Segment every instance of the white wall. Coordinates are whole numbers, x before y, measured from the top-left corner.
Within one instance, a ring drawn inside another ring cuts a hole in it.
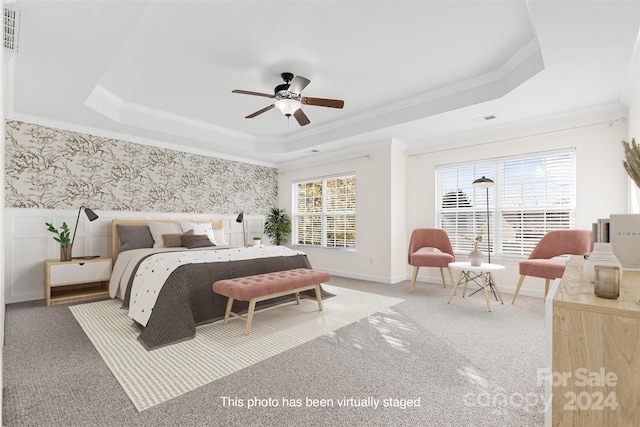
[[[392,254],[391,259],[390,271],[391,283],[395,283],[406,279],[406,270],[408,241],[406,238],[406,202],[407,198],[406,189],[406,164],[407,160],[406,151],[406,145],[394,139],[390,148],[390,168],[391,198],[390,206],[391,214],[390,254]]]
[[[0,346],[4,347],[5,313],[5,284],[4,279],[5,275],[4,256],[4,248],[0,244]],[[0,174],[2,178],[0,178],[0,200],[5,200],[5,171],[4,167],[5,163],[5,123],[3,119],[0,125],[0,130],[2,137],[0,147]],[[4,92],[4,83],[0,89],[0,117],[5,117],[4,107],[5,103]],[[2,373],[0,370],[0,419],[2,419],[3,393],[4,386]],[[4,82],[4,67],[0,67],[0,81]],[[0,209],[0,224],[4,224],[4,212]],[[0,229],[0,242],[4,242],[4,229]],[[4,48],[0,54],[0,60],[4,65]],[[3,366],[3,352],[0,350],[0,366]]]
[[[404,170],[405,157],[403,144],[396,141],[374,142],[375,147],[366,151],[316,161],[289,169],[283,168],[279,174],[279,206],[291,214],[292,210],[292,185],[294,181],[336,174],[355,172],[356,176],[357,206],[357,246],[355,251],[348,251],[299,247],[306,252],[312,266],[342,276],[387,283],[404,279],[404,267],[399,267],[402,260],[406,260],[406,246],[403,235],[395,236],[400,228],[404,234],[405,201]]]
[[[635,138],[636,142],[640,144],[640,77],[639,75],[632,90],[629,112],[629,117],[628,136],[627,141],[629,141],[633,138]]]
[[[635,63],[635,67],[631,68],[636,76],[635,81],[632,81],[631,88],[628,131],[626,141],[630,142],[634,137],[636,142],[640,144],[640,70],[639,60],[640,52],[640,46],[636,46]],[[628,177],[629,196],[627,213],[640,213],[640,190],[632,180]],[[637,43],[640,43],[640,35]]]
[[[4,212],[4,275],[6,304],[44,298],[44,273],[43,260],[48,259],[60,259],[59,244],[52,239],[53,234],[47,231],[45,222],[51,222],[58,228],[64,221],[73,229],[79,211],[61,209],[51,210],[6,208]],[[110,256],[111,246],[111,219],[129,218],[150,219],[213,219],[222,221],[227,240],[231,246],[240,246],[244,245],[242,224],[235,221],[236,215],[203,215],[183,213],[152,213],[95,210],[99,218],[90,223],[85,215],[81,213],[73,249],[73,256],[95,255]],[[262,236],[264,217],[245,215],[245,225],[248,245],[253,236]]]
[[[626,212],[627,202],[626,190],[627,186],[626,173],[622,167],[623,151],[620,141],[627,136],[627,121],[617,120],[620,115],[608,115],[541,127],[533,127],[523,131],[506,134],[496,137],[464,141],[448,148],[414,150],[410,151],[407,163],[407,194],[411,195],[407,201],[407,235],[414,228],[435,226],[435,169],[437,165],[516,155],[565,148],[575,147],[577,160],[576,228],[591,230],[591,225],[599,218],[606,218],[612,213]],[[518,259],[495,257],[491,260],[508,267],[500,277],[495,277],[502,291],[513,292],[518,279]],[[542,296],[545,282],[541,279],[529,278],[523,284],[522,294]],[[439,272],[435,269],[421,269],[420,280],[440,282]],[[456,260],[465,261],[467,255],[461,254]]]

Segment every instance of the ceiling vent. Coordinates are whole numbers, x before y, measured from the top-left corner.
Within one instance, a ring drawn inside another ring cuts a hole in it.
[[[8,7],[3,7],[4,17],[4,46],[7,51],[16,53],[18,50],[18,45],[20,26],[20,21],[21,11]]]
[[[479,123],[496,119],[498,117],[494,114],[490,114],[488,115],[477,117],[470,119],[472,122]]]

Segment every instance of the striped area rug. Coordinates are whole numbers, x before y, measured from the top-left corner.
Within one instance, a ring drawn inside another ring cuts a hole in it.
[[[120,305],[120,300],[108,300],[71,306],[69,308],[139,412],[197,388],[380,311],[404,300],[327,285],[322,286],[337,296],[323,301],[324,311],[318,312],[317,302],[310,300],[302,300],[301,304],[288,303],[260,311],[255,313],[249,337],[244,335],[245,322],[233,318],[227,326],[220,322],[199,326],[194,339],[147,352],[137,340],[139,332]]]

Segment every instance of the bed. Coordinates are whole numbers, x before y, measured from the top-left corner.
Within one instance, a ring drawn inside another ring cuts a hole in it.
[[[113,219],[112,224],[112,258],[114,262],[109,288],[111,297],[121,299],[123,306],[141,330],[138,339],[148,351],[195,337],[196,326],[223,319],[225,313],[227,298],[212,291],[212,284],[218,280],[299,268],[312,268],[304,253],[276,246],[248,247],[231,247],[225,242],[221,221],[149,220]],[[213,230],[217,246],[170,246],[150,247],[149,233],[155,245],[158,239],[168,241],[165,236],[170,236],[175,245],[177,236],[183,241],[203,239],[201,234],[205,228],[210,237]],[[293,296],[289,295],[258,303],[256,309],[294,300]],[[233,307],[234,312],[246,312],[248,305],[247,301],[235,301]],[[144,308],[140,314],[139,303],[146,298],[154,299],[151,308]],[[198,224],[189,238],[181,223]],[[159,233],[158,228],[176,233]],[[136,310],[143,320],[132,315]]]

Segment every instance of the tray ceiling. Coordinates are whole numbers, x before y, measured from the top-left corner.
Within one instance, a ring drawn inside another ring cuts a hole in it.
[[[470,132],[484,132],[555,115],[588,110],[610,111],[623,107],[631,60],[637,42],[640,10],[638,1],[535,2],[515,1],[233,1],[21,1],[8,5],[22,12],[18,53],[6,55],[6,117],[193,151],[232,156],[275,165],[309,156],[310,150],[337,151],[395,137],[410,146],[436,144]],[[342,110],[304,105],[303,109],[312,122],[303,128],[274,109],[250,120],[243,117],[272,103],[271,99],[230,93],[235,88],[271,94],[284,71],[312,80],[302,95],[346,100]],[[481,119],[494,114],[495,120]]]

